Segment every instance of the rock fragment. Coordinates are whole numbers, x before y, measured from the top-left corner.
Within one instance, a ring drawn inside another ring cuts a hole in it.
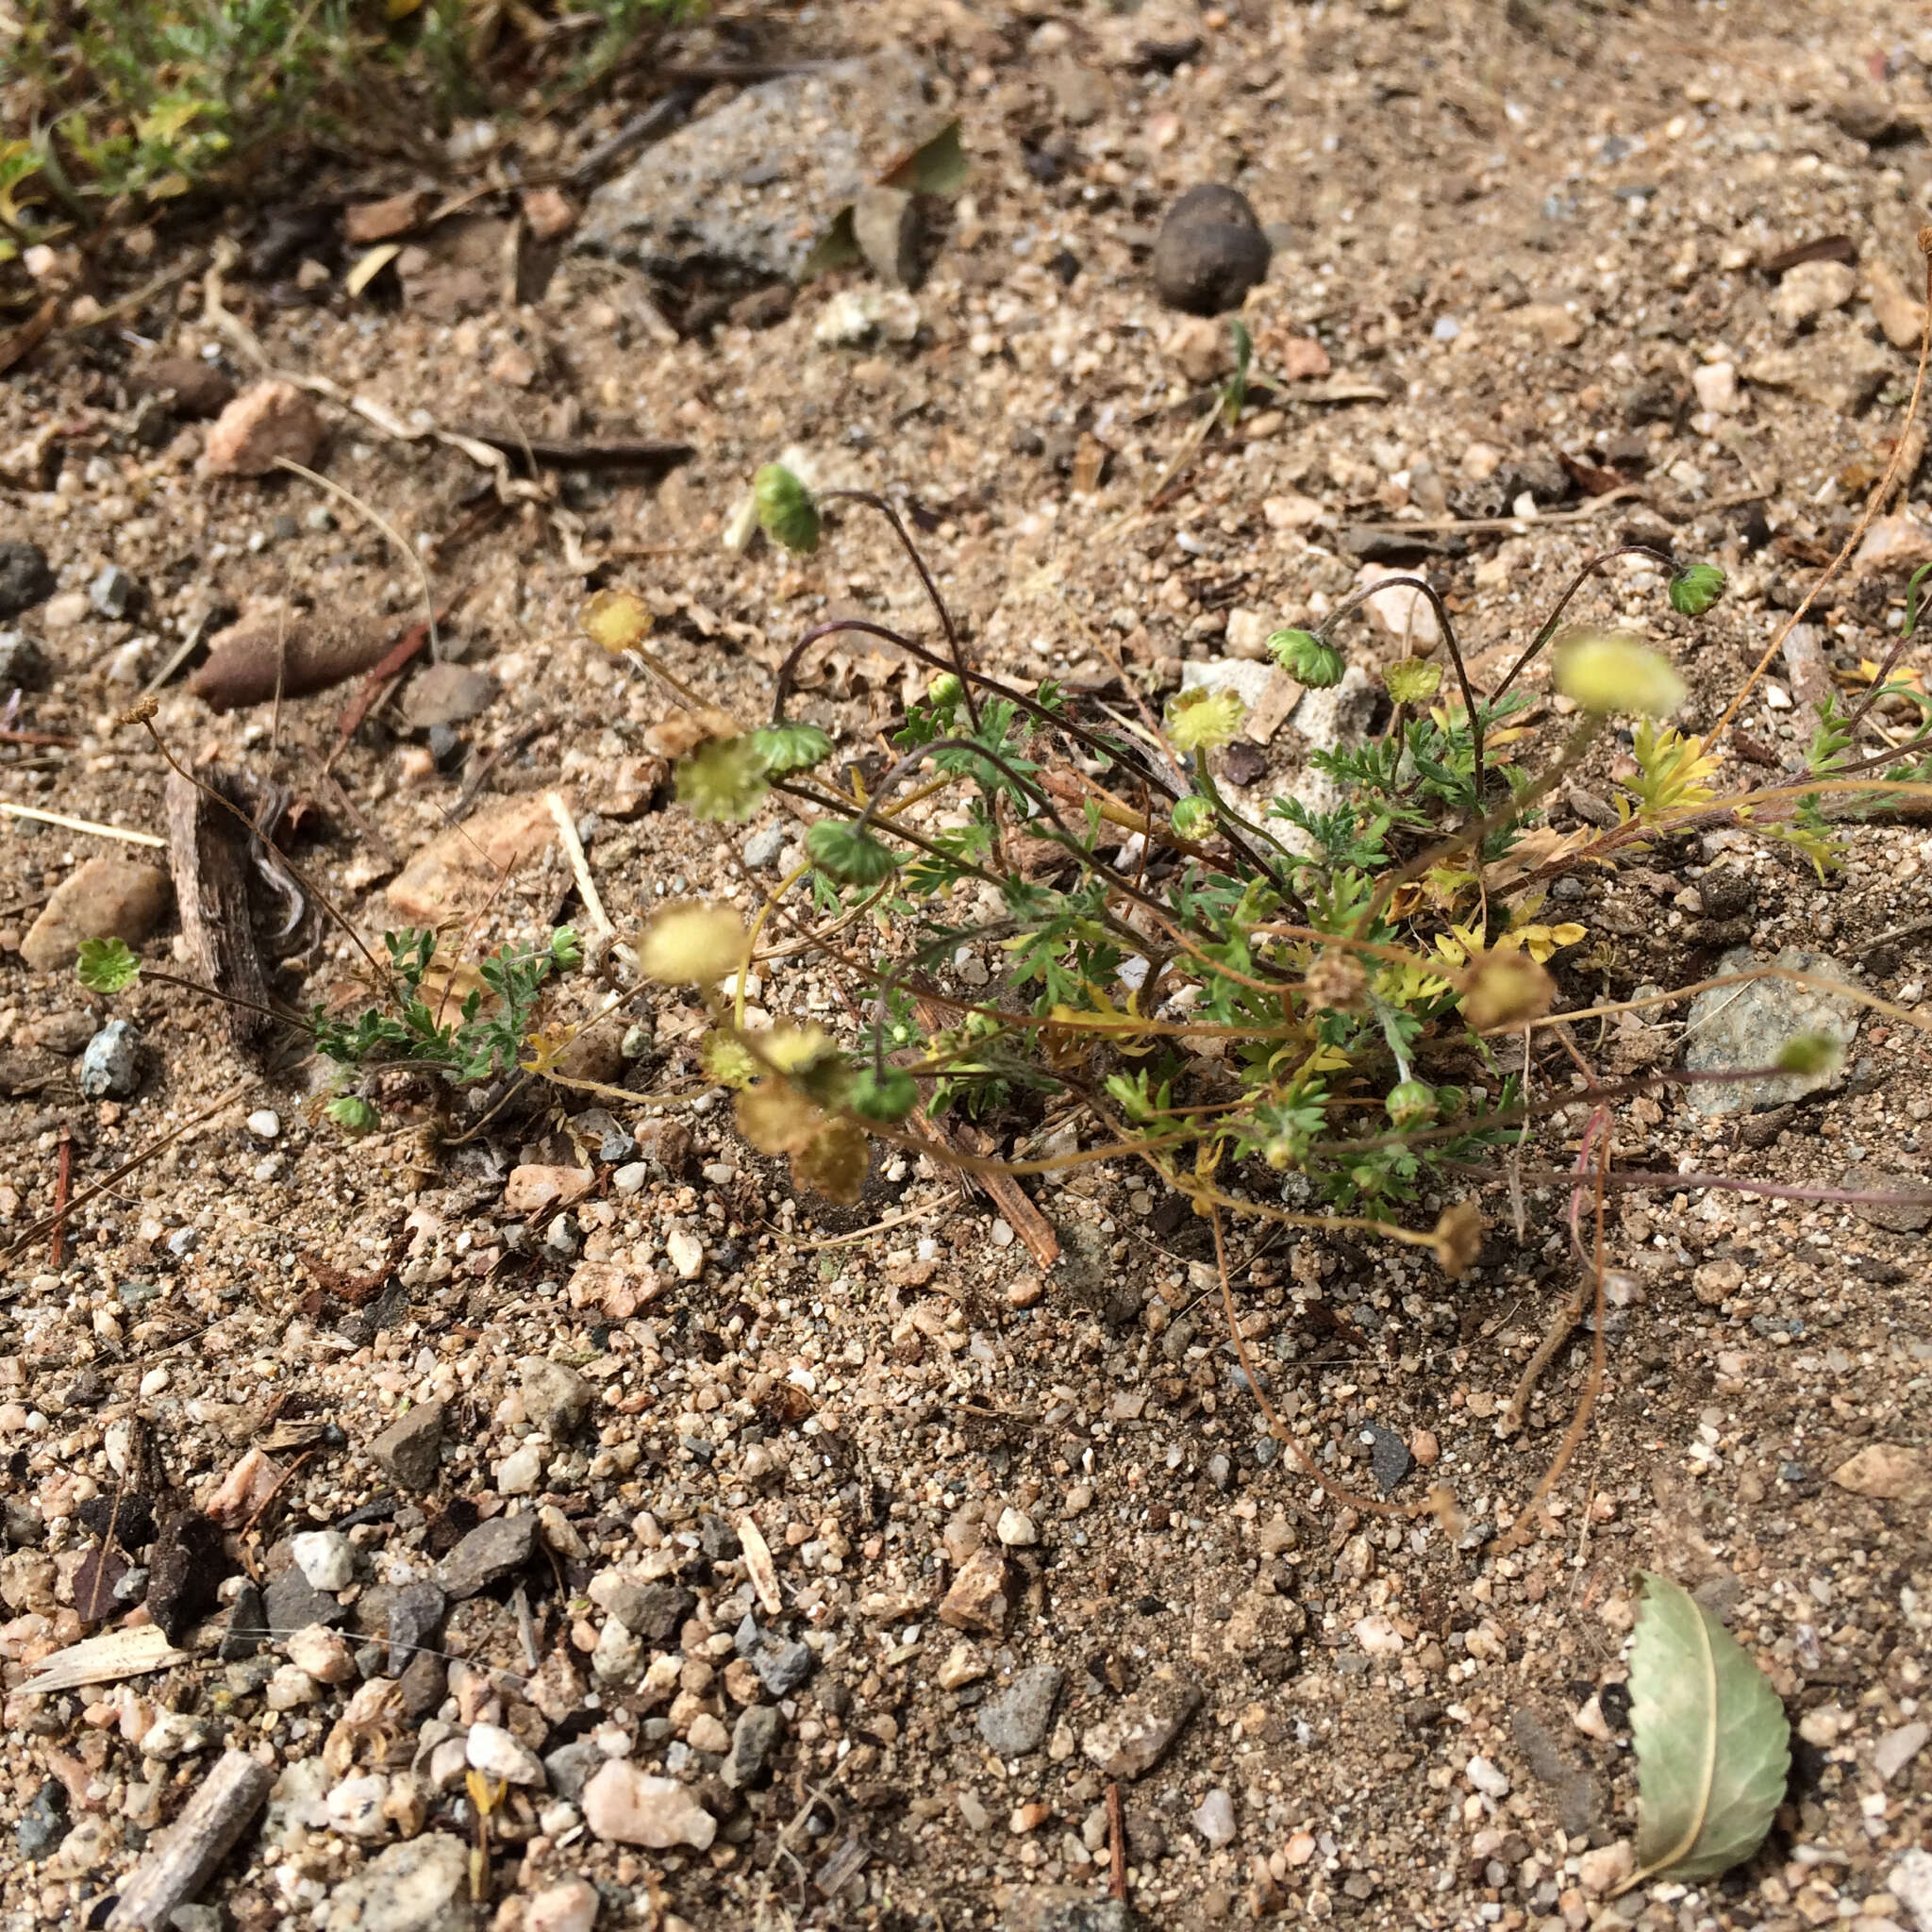
[[[647,1774],[627,1759],[608,1759],[583,1787],[581,1806],[591,1832],[602,1840],[661,1849],[683,1845],[702,1851],[710,1847],[716,1833],[716,1822],[689,1789],[675,1778]]]
[[[1250,289],[1267,275],[1272,251],[1251,204],[1241,192],[1221,184],[1202,184],[1185,192],[1171,208],[1159,232],[1153,254],[1152,272],[1158,297],[1168,307],[1196,315],[1217,315],[1239,308]]]
[[[37,972],[58,971],[74,963],[83,940],[116,938],[136,948],[152,933],[168,907],[171,891],[170,875],[158,867],[113,857],[96,857],[86,861],[57,888],[21,944],[22,958]]]
[[[1120,1780],[1138,1778],[1158,1762],[1205,1699],[1202,1690],[1169,1670],[1157,1673],[1116,1714],[1089,1729],[1080,1741],[1083,1754],[1108,1778]]]
[[[278,457],[309,465],[322,442],[325,427],[313,401],[291,382],[274,380],[254,384],[226,406],[209,429],[201,465],[205,475],[261,476],[275,471]]]

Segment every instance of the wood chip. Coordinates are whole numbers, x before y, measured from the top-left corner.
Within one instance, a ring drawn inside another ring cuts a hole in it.
[[[206,766],[198,783],[172,769],[165,783],[170,860],[185,941],[201,981],[257,1008],[266,1008],[271,997],[252,930],[246,877],[247,832],[242,822],[208,792],[240,804],[233,780],[217,767]],[[223,1005],[223,1023],[233,1044],[246,1051],[257,1046],[271,1024],[267,1013],[238,1005]]]
[[[109,1932],[159,1932],[178,1907],[194,1899],[266,1800],[275,1774],[242,1750],[227,1750],[195,1792],[174,1825],[165,1832],[138,1867],[106,1923]]]

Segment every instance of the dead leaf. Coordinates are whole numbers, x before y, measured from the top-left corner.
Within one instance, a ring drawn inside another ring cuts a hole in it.
[[[174,1647],[158,1625],[149,1624],[108,1631],[66,1647],[42,1660],[33,1676],[19,1688],[28,1695],[43,1695],[93,1685],[112,1683],[171,1668],[188,1660],[189,1654]]]

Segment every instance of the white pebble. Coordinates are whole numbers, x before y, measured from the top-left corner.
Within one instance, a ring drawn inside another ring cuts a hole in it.
[[[281,1124],[278,1114],[272,1109],[262,1108],[250,1113],[246,1122],[248,1131],[258,1139],[271,1141],[279,1137]]]
[[[506,1727],[480,1722],[470,1726],[466,1740],[467,1765],[500,1782],[528,1786],[542,1786],[546,1781],[544,1771],[537,1757]]]
[[[1002,1544],[1009,1547],[1033,1545],[1039,1541],[1039,1531],[1029,1515],[1010,1507],[1004,1507],[996,1524],[996,1535]]]
[[[345,1536],[334,1529],[299,1533],[291,1540],[291,1551],[294,1561],[312,1589],[334,1593],[347,1587],[354,1576],[354,1552]]]
[[[504,1458],[498,1467],[497,1487],[500,1493],[507,1495],[533,1493],[541,1480],[543,1466],[541,1451],[536,1443],[525,1443]]]
[[[1466,1774],[1472,1786],[1484,1795],[1499,1800],[1508,1795],[1511,1788],[1510,1779],[1491,1760],[1477,1755],[1470,1759],[1466,1767]]]

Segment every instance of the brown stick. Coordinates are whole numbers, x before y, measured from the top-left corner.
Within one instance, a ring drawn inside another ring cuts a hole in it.
[[[72,1174],[72,1138],[70,1130],[63,1126],[59,1137],[53,1228],[50,1248],[50,1268],[58,1273],[62,1264],[65,1241],[65,1223]]]
[[[225,1005],[225,1024],[230,1038],[239,1048],[252,1048],[269,1024],[263,1013],[271,998],[252,934],[240,823],[192,781],[172,771],[165,785],[170,857],[183,934],[202,978],[219,992],[249,1005]],[[217,768],[204,774],[204,785],[232,798],[228,782]]]
[[[228,1853],[266,1799],[275,1777],[269,1769],[240,1750],[226,1751],[175,1822],[139,1867],[106,1923],[109,1932],[159,1932],[178,1906],[192,1900]]]
[[[1124,1818],[1120,1788],[1117,1782],[1109,1782],[1106,1795],[1110,1865],[1109,1892],[1115,1899],[1124,1902],[1127,1894]]]

